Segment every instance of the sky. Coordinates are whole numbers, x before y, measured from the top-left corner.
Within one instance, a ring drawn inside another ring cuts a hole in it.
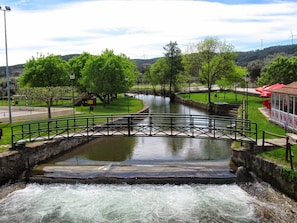
[[[189,45],[198,43],[207,38],[216,38],[234,46],[234,51],[246,51],[262,49],[271,46],[297,44],[297,0],[239,0],[235,1],[229,0],[122,0],[115,1],[111,0],[15,0],[2,0],[0,4],[2,8],[0,19],[0,66],[6,66],[5,41],[5,25],[4,18],[6,18],[8,65],[22,64],[34,57],[51,54],[59,55],[78,54],[86,52],[99,56],[105,49],[113,50],[115,54],[124,54],[132,59],[147,59],[165,56],[163,47],[172,41],[176,41],[184,54]],[[3,11],[4,6],[10,6],[12,11]]]

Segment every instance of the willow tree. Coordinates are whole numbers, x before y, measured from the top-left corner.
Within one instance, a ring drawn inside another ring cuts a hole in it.
[[[51,118],[51,108],[53,101],[59,98],[60,91],[57,90],[56,87],[66,86],[70,86],[69,71],[69,67],[66,61],[62,60],[60,56],[51,54],[47,56],[40,55],[40,56],[36,58],[33,57],[25,63],[24,68],[24,72],[20,76],[18,80],[19,88],[31,88],[33,91],[35,87],[37,92],[29,94],[34,95],[38,98],[42,96],[42,100],[46,102],[48,109],[48,118]],[[36,88],[42,88],[42,90]]]
[[[202,41],[201,41],[196,44],[191,46],[191,54],[193,54],[190,62],[194,63],[193,66],[197,66],[198,64],[199,70],[199,78],[202,84],[206,84],[208,91],[208,104],[211,104],[211,96],[212,86],[219,80],[233,72],[236,66],[235,62],[236,54],[233,50],[233,46],[231,44],[227,44],[225,41],[221,41],[215,38],[208,38]],[[194,56],[196,59],[192,60]]]

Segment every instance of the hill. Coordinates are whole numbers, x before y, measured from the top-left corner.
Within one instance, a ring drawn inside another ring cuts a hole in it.
[[[238,55],[237,60],[238,65],[245,66],[251,61],[259,59],[262,60],[268,56],[269,55],[284,53],[288,55],[297,56],[297,44],[292,44],[294,45],[276,46],[274,46],[266,48],[265,48],[262,50],[251,51],[245,52],[237,52]]]
[[[261,60],[265,58],[269,55],[278,54],[283,53],[289,55],[297,56],[297,43],[292,45],[278,46],[274,46],[266,48],[259,50],[243,52],[237,52],[238,55],[237,60],[237,64],[241,66],[245,66],[251,61],[259,59]],[[131,61],[135,62],[136,66],[140,72],[145,66],[148,66],[154,63],[158,58],[153,58],[151,59],[131,59]],[[23,72],[23,68],[24,64],[21,64],[17,65],[9,66],[9,72],[11,77],[17,77]],[[0,67],[0,77],[5,77],[6,75],[6,68],[7,67],[4,66]],[[67,61],[74,56],[78,56],[78,54],[71,54],[69,55],[60,56]]]

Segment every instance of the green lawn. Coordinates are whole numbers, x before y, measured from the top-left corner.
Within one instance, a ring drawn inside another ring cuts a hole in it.
[[[141,100],[131,97],[126,97],[122,95],[119,95],[117,99],[114,99],[111,103],[111,104],[105,106],[105,108],[101,102],[97,100],[97,105],[95,106],[93,111],[90,111],[90,107],[88,106],[77,106],[76,108],[76,112],[79,113],[77,116],[88,115],[88,114],[93,115],[98,114],[102,115],[107,114],[121,114],[134,113],[142,109],[144,106],[143,102]],[[10,145],[11,143],[11,124],[7,123],[0,123],[0,128],[2,128],[3,135],[0,141],[0,153],[8,149],[4,146],[6,145]],[[18,123],[12,123],[15,124],[20,124],[20,122],[16,122]],[[60,102],[66,104],[65,100],[64,102]],[[35,106],[40,106],[40,104],[39,104]]]
[[[263,131],[267,131],[272,132],[276,134],[284,135],[285,133],[284,129],[268,121],[266,117],[260,112],[259,108],[262,107],[262,102],[263,98],[255,96],[248,96],[248,119],[252,121],[253,122],[257,123],[258,129],[258,138],[262,138],[262,133]],[[221,92],[217,91],[211,93],[211,101],[214,102],[226,102],[232,104],[241,104],[243,100],[246,96],[243,94],[231,92],[227,91],[228,92]],[[180,94],[180,96],[187,100],[191,100],[208,103],[207,102],[207,96],[208,98],[207,92],[202,92],[204,93],[192,93],[189,98],[189,94]],[[239,115],[240,117],[240,113],[239,111]]]
[[[279,163],[279,164],[287,167],[290,168],[290,162],[285,160],[285,154],[286,150],[283,148],[280,148],[276,149],[262,153],[259,156],[265,159],[271,160],[271,161]],[[293,164],[295,170],[297,167],[297,161],[296,157],[297,153],[297,145],[295,145],[290,148],[295,156],[294,158],[293,156]]]

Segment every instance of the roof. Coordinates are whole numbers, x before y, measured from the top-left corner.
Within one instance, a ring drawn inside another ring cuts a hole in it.
[[[273,89],[269,90],[270,92],[275,93],[287,94],[297,96],[297,81],[284,86],[284,87],[276,89]]]

